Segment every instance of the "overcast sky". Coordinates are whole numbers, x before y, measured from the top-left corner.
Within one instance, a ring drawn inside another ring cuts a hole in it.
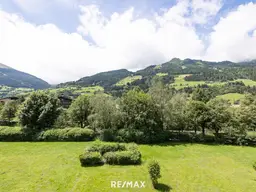
[[[119,0],[0,0],[0,62],[17,69],[37,76],[53,84],[73,80],[107,70],[124,68],[132,70],[143,68],[150,65],[165,62],[175,57],[201,59],[215,61],[225,60],[238,61],[256,59],[256,1],[235,0]]]

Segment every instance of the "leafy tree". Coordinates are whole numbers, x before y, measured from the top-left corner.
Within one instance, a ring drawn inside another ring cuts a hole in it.
[[[245,130],[254,129],[252,130],[256,131],[256,100],[255,96],[251,95],[247,95],[240,108],[239,113],[239,117],[241,124],[241,126],[243,126]]]
[[[16,101],[10,101],[6,102],[1,111],[1,118],[9,121],[9,122],[15,117],[18,107],[18,105]]]
[[[60,114],[56,120],[54,126],[54,127],[59,128],[64,128],[73,126],[71,122],[70,121],[69,115],[67,111],[68,110],[62,107],[60,109]]]
[[[91,114],[88,119],[90,124],[94,129],[94,130],[99,129],[104,130],[109,129],[116,130],[120,125],[122,121],[121,118],[121,113],[119,109],[119,107],[116,101],[110,96],[102,94],[97,94],[91,98],[90,99],[90,104]]]
[[[58,97],[55,95],[49,95],[43,92],[39,91],[35,92],[33,92],[26,100],[21,107],[19,114],[19,117],[21,125],[25,128],[25,130],[33,133],[38,132],[45,129],[45,128],[49,128],[53,127],[54,123],[58,116],[60,111],[60,103]]]
[[[192,94],[192,99],[196,101],[201,101],[205,103],[209,101],[212,97],[212,96],[209,90],[207,89],[199,88],[199,87],[195,89]]]
[[[131,90],[122,97],[121,106],[122,112],[124,113],[124,117],[125,127],[129,129],[133,129],[142,131],[147,139],[147,142],[154,142],[155,138],[158,134],[160,134],[163,129],[163,123],[160,116],[158,107],[154,102],[151,96],[147,94],[140,90]]]
[[[71,105],[68,110],[69,115],[71,119],[72,123],[77,124],[82,128],[83,128],[88,125],[88,117],[90,113],[90,109],[89,98],[87,95],[80,95]]]
[[[187,98],[185,94],[176,94],[168,101],[166,106],[164,108],[164,124],[167,129],[183,131],[187,125],[186,107],[187,103]]]
[[[215,98],[208,102],[207,105],[208,106],[210,110],[209,113],[210,117],[210,121],[208,124],[209,128],[215,131],[216,135],[217,137],[219,133],[224,127],[227,127],[228,123],[229,123],[231,118],[231,114],[229,110],[228,111],[229,105],[228,101],[221,99]]]
[[[203,136],[204,134],[205,136],[205,131],[207,127],[207,123],[209,122],[211,118],[209,113],[209,109],[205,103],[200,101],[191,101],[187,106],[187,110],[186,114],[187,116],[189,125],[187,126],[191,126],[194,129],[195,133],[198,131],[198,128],[201,128]]]

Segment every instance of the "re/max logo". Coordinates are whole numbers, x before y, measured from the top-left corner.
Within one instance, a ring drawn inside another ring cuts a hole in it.
[[[145,181],[111,181],[111,188],[143,188],[147,187],[145,185]]]

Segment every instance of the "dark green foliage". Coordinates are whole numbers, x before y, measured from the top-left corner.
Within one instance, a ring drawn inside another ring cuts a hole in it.
[[[132,129],[141,131],[146,138],[149,143],[155,142],[155,136],[157,133],[161,133],[163,130],[163,124],[160,113],[159,108],[154,101],[151,96],[147,94],[142,91],[134,89],[125,94],[122,98],[121,105],[121,109],[123,113],[125,126],[124,127],[130,130]]]
[[[141,163],[141,154],[140,152],[136,150],[131,150],[133,151],[125,151],[111,152],[105,153],[103,157],[104,157],[106,163],[112,165],[137,165]]]
[[[253,167],[256,172],[256,160],[253,164]]]
[[[37,133],[47,128],[49,128],[53,127],[54,123],[56,120],[60,112],[60,104],[58,99],[56,95],[47,95],[46,93],[38,91],[39,92],[34,92],[29,96],[21,107],[19,114],[20,124],[24,127],[25,131],[34,134],[32,133]]]
[[[91,152],[100,152],[100,154],[104,155],[105,153],[110,152],[122,151],[126,150],[126,148],[124,144],[114,143],[97,143],[93,145],[87,148],[86,147],[86,151]]]
[[[79,156],[80,162],[82,167],[83,165],[83,167],[98,166],[103,165],[104,163],[103,159],[100,153],[98,152],[87,152]]]
[[[15,117],[18,107],[18,103],[15,101],[9,101],[5,103],[1,111],[1,117],[3,120],[7,120],[9,122]]]
[[[20,127],[0,127],[0,141],[29,141],[30,139],[30,137],[25,134]]]
[[[81,95],[75,100],[74,100],[70,107],[69,106],[68,112],[72,122],[73,123],[83,128],[88,125],[88,117],[90,113],[89,97],[86,95]]]
[[[94,139],[95,135],[93,130],[82,128],[66,128],[64,129],[51,129],[43,132],[39,134],[38,140],[43,141],[91,141]]]
[[[151,180],[154,187],[155,189],[156,187],[156,186],[158,183],[158,179],[161,178],[161,171],[159,163],[155,160],[151,160],[148,165],[148,170],[150,177]]]

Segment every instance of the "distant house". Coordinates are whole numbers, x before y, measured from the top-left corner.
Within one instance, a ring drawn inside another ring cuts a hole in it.
[[[0,101],[0,103],[4,103],[3,104],[9,101],[15,101],[19,99],[18,97],[4,97],[6,98],[1,98]]]
[[[61,104],[64,108],[68,108],[71,104],[72,103],[72,99],[66,96],[62,95],[60,95],[59,97],[58,95],[59,101],[60,99]]]

